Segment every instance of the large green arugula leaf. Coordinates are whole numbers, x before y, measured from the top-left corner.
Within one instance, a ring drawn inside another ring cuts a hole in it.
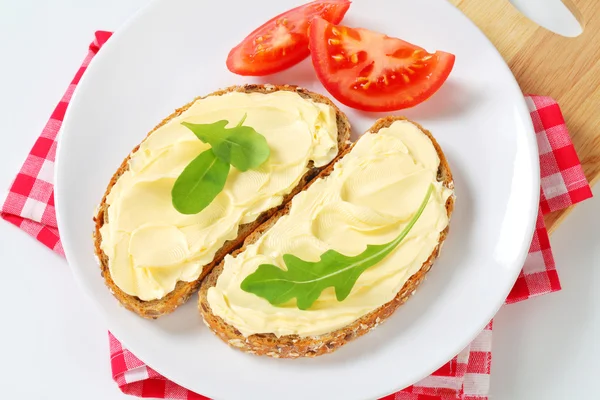
[[[307,310],[318,298],[325,288],[334,287],[337,300],[342,301],[349,295],[358,278],[364,271],[382,260],[395,249],[398,244],[405,238],[423,212],[431,195],[433,188],[431,184],[421,205],[416,213],[398,237],[386,244],[378,245],[367,245],[367,249],[358,255],[352,257],[341,254],[334,250],[329,250],[322,254],[318,262],[308,262],[290,254],[285,254],[283,258],[287,271],[271,264],[261,264],[255,272],[247,276],[241,283],[241,289],[265,299],[276,306],[295,298],[298,309]]]
[[[199,155],[187,165],[175,182],[171,192],[172,196],[172,202],[176,210],[183,214],[195,214],[207,207],[222,190],[226,182],[230,167],[229,163],[223,161],[215,155],[210,148]]]
[[[246,126],[242,126],[246,116],[234,128],[225,128],[229,121],[221,120],[211,124],[195,124],[184,122],[181,123],[192,131],[200,140],[211,145],[214,153],[218,157],[223,161],[229,163],[242,172],[247,170],[256,168],[268,159],[270,152],[269,147],[265,138],[251,127]]]

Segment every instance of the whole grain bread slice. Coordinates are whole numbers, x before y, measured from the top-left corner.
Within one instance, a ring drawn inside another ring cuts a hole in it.
[[[430,256],[423,264],[419,271],[412,275],[397,294],[394,299],[358,319],[345,327],[335,331],[317,336],[303,337],[296,335],[289,335],[278,337],[271,333],[263,334],[254,334],[247,337],[243,335],[233,326],[228,324],[221,318],[213,314],[207,299],[208,288],[215,286],[218,278],[224,267],[224,261],[215,267],[202,283],[199,292],[199,309],[206,325],[221,339],[233,347],[248,353],[280,358],[316,357],[334,351],[350,341],[365,334],[376,327],[385,320],[401,305],[408,299],[422,281],[440,252],[440,248],[448,233],[450,227],[446,227],[440,234],[438,244]],[[450,190],[454,188],[453,178],[447,161],[441,148],[429,131],[413,122],[425,134],[430,138],[440,158],[440,164],[437,175],[437,180]],[[288,213],[292,203],[287,203],[284,207],[247,237],[243,245],[232,253],[234,257],[255,241],[266,231],[277,222],[280,217]],[[378,120],[369,130],[370,134],[375,134],[381,129],[389,126],[397,120],[408,120],[402,117],[387,117]],[[454,206],[454,194],[448,198],[446,205],[447,217],[451,216]],[[324,170],[311,183],[329,175],[333,170],[334,162]],[[352,150],[352,144],[338,156],[336,162]],[[309,187],[310,183],[303,188],[304,191]]]
[[[124,292],[114,283],[109,270],[109,261],[107,256],[100,247],[102,240],[100,229],[108,220],[108,205],[105,200],[120,176],[128,169],[128,162],[131,155],[139,149],[139,144],[122,163],[110,181],[94,218],[95,226],[94,239],[95,251],[99,261],[101,272],[107,286],[120,303],[125,307],[143,317],[153,319],[173,311],[179,306],[187,301],[191,295],[197,291],[201,281],[212,268],[220,263],[224,256],[239,247],[247,236],[268,219],[298,193],[327,166],[316,168],[311,161],[308,165],[308,170],[297,185],[283,199],[281,204],[260,214],[255,221],[239,226],[238,235],[235,239],[225,242],[221,248],[217,251],[211,263],[204,266],[201,275],[195,280],[191,282],[179,281],[174,290],[162,298],[157,300],[145,301]],[[149,132],[148,136],[172,119],[180,115],[188,109],[196,100],[210,96],[219,96],[231,92],[256,93],[271,93],[279,91],[288,91],[298,93],[301,97],[317,103],[322,103],[333,107],[336,113],[338,153],[344,152],[346,147],[349,146],[350,124],[344,113],[340,111],[338,107],[326,97],[292,85],[262,85],[251,84],[240,86],[233,86],[198,98],[178,109]]]

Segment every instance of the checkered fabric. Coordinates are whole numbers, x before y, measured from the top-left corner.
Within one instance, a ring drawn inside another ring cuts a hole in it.
[[[564,208],[591,197],[592,194],[571,141],[558,105],[550,98],[538,96],[527,96],[526,100],[530,109],[540,152],[541,178],[541,199],[535,234],[523,269],[506,301],[512,303],[561,289],[543,217],[546,213]],[[17,226],[57,253],[63,255],[54,209],[53,186],[53,174],[56,146],[56,138],[73,91],[91,60],[110,36],[110,32],[98,31],[87,56],[18,173],[0,210],[1,217]],[[474,341],[450,361],[428,377],[397,393],[387,396],[384,400],[487,400],[490,376],[492,325],[491,321]],[[166,379],[125,349],[115,337],[109,333],[111,364],[114,380],[123,392],[134,396],[184,400],[207,399]]]
[[[89,47],[89,51],[66,91],[34,145],[14,181],[0,211],[0,216],[23,230],[60,255],[64,255],[58,232],[54,205],[53,184],[54,165],[57,143],[56,139],[68,105],[75,88],[93,57],[110,36],[111,32],[99,31],[95,35],[95,40]]]
[[[380,400],[487,400],[487,394],[489,390],[490,373],[491,369],[492,322],[490,322],[480,334],[464,349],[454,358],[429,376],[415,384],[406,388],[399,392],[387,396]]]
[[[111,357],[111,366],[114,380],[125,394],[141,397],[148,398],[182,399],[187,400],[209,400],[208,398],[190,391],[166,379],[141,361],[125,348],[121,344],[109,331],[109,341]]]
[[[541,182],[540,203],[535,232],[529,252],[522,270],[507,299],[506,303],[512,303],[530,298],[542,294],[559,290],[561,288],[543,216],[548,213],[566,208],[592,196],[591,188],[584,174],[578,157],[570,138],[563,116],[557,103],[550,98],[541,96],[526,96],[526,102],[530,110],[539,150]]]

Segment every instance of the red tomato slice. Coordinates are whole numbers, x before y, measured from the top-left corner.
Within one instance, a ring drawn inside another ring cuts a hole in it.
[[[252,76],[259,76],[271,74],[289,68],[309,56],[308,39],[308,30],[311,20],[315,17],[320,17],[327,21],[337,24],[342,20],[350,5],[350,0],[316,0],[283,13],[273,18],[252,32],[239,44],[230,51],[226,63],[229,70],[239,75]]]
[[[412,107],[429,98],[442,86],[453,68],[455,55],[439,51],[431,54],[419,47],[399,39],[365,29],[334,25],[323,19],[315,18],[311,23],[309,36],[312,61],[319,79],[332,96],[347,106],[366,111],[392,111]]]

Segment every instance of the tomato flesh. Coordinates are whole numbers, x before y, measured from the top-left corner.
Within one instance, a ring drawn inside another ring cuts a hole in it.
[[[339,101],[348,106],[366,111],[392,111],[412,107],[424,101],[434,94],[446,80],[452,70],[455,58],[453,54],[440,51],[429,53],[422,48],[397,38],[393,38],[380,33],[361,28],[352,28],[333,24],[316,17],[311,23],[309,36],[312,61],[319,79],[328,91]]]
[[[309,56],[308,39],[308,31],[311,20],[317,16],[327,21],[337,24],[342,20],[350,5],[350,0],[316,0],[283,13],[273,18],[252,32],[239,44],[230,51],[226,63],[229,70],[237,74],[247,76],[259,76],[271,74],[288,68],[298,63]]]

